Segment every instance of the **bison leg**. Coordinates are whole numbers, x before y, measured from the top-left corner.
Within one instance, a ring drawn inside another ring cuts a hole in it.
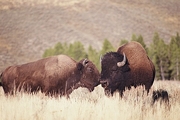
[[[151,85],[147,84],[149,85],[145,85],[145,89],[147,92],[147,96],[151,87]]]
[[[3,88],[4,92],[7,96],[8,94],[13,95],[14,91],[13,93],[13,90],[11,90],[7,87],[3,86]]]
[[[9,94],[10,95],[14,95],[16,92],[16,88],[17,90],[15,83],[14,83],[7,85],[3,85],[3,89],[5,94],[8,95]]]
[[[123,96],[123,92],[125,91],[125,86],[121,85],[118,90],[119,90],[119,93],[122,99]],[[128,88],[129,90],[129,87]]]
[[[123,90],[122,90],[120,91],[119,92],[121,99],[123,96]]]
[[[105,95],[109,97],[112,96],[113,96],[114,91],[110,90],[106,90],[106,88],[104,91]]]

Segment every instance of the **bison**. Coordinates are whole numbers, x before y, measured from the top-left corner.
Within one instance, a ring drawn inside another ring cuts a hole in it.
[[[72,89],[76,89],[79,87],[85,87],[90,90],[88,91],[93,91],[95,86],[99,85],[99,81],[100,75],[98,70],[94,64],[90,61],[86,59],[80,60],[82,61],[77,62],[71,58],[65,55],[57,55],[59,56],[54,56],[38,60],[39,61],[32,62],[25,64],[13,66],[11,66],[7,68],[2,72],[0,80],[5,93],[9,93],[12,94],[17,91],[22,90],[30,92],[35,92],[39,90],[40,90],[47,95],[48,94],[52,95],[54,94],[67,95],[67,96],[74,90]]]
[[[152,100],[153,100],[152,103],[153,105],[156,101],[160,100],[161,105],[163,102],[168,105],[169,103],[169,96],[167,91],[165,90],[160,89],[160,90],[153,91]]]
[[[133,86],[135,87],[139,85],[145,85],[145,89],[146,89],[148,93],[154,81],[155,73],[155,68],[152,62],[147,55],[145,50],[140,43],[133,41],[128,43],[121,46],[117,51],[118,52],[110,52],[105,54],[101,59],[101,75],[100,82],[102,86],[105,90],[105,93],[113,95],[113,94],[116,90],[120,92],[121,98],[123,95],[123,91],[124,91],[126,87],[130,89],[132,85]]]

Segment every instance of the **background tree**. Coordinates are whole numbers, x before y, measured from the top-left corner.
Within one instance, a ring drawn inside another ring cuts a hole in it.
[[[54,54],[53,55],[63,54],[67,53],[68,45],[65,43],[63,44],[59,42],[55,45],[54,50]]]
[[[178,80],[180,79],[180,72],[179,74],[180,70],[180,37],[178,33],[177,34],[177,35],[172,37],[170,43],[169,48],[170,46],[170,58],[171,58],[170,60],[171,64],[169,68],[171,72],[171,79]]]
[[[103,46],[101,51],[100,52],[101,55],[103,55],[108,52],[115,51],[115,49],[111,43],[110,43],[106,38],[103,43]]]
[[[134,34],[133,33],[131,41],[136,41],[140,43],[144,48],[146,51],[147,53],[148,51],[148,49],[146,45],[142,36],[143,35],[139,35],[138,37]]]
[[[54,54],[54,49],[53,48],[49,48],[48,50],[47,48],[43,54],[43,58],[51,56]]]
[[[161,39],[158,33],[154,33],[153,42],[149,45],[151,46],[147,47],[141,35],[137,36],[133,33],[131,41],[136,41],[140,43],[145,49],[147,51],[148,55],[153,62],[155,66],[156,72],[156,79],[161,80],[168,80],[172,79],[176,80],[180,80],[180,37],[178,32],[176,36],[172,36],[170,43],[165,43],[163,39]],[[47,57],[49,56],[61,54],[65,54],[71,57],[77,61],[81,60],[82,59],[87,58],[93,62],[97,67],[100,71],[100,56],[103,56],[106,52],[116,51],[116,50],[110,42],[106,39],[103,41],[103,45],[101,51],[97,51],[91,46],[89,46],[86,50],[81,42],[75,42],[70,44],[64,43],[58,43],[53,47],[45,50],[43,57]],[[120,42],[120,46],[123,44],[128,43],[128,40],[122,39]]]
[[[120,42],[119,46],[120,44],[120,46],[129,42],[128,40],[124,39],[123,38]]]
[[[43,55],[43,59],[45,57],[49,57],[49,56],[63,54],[67,54],[68,46],[66,43],[63,44],[59,42],[53,47],[55,48],[52,48],[46,49]]]
[[[98,52],[94,49],[93,49],[91,45],[90,45],[88,49],[88,59],[92,61],[100,71],[100,66],[101,68],[100,63],[100,53]]]
[[[87,53],[85,51],[84,47],[81,42],[77,41],[78,42],[74,42],[74,43],[69,45],[69,48],[67,54],[68,55],[78,61],[80,60],[88,57]]]
[[[59,42],[53,47],[55,48],[52,48],[46,49],[43,55],[43,57],[46,57],[55,55],[64,54],[69,56],[78,61],[80,60],[88,57],[86,52],[85,51],[84,47],[81,42],[77,41],[78,42],[75,42],[69,45],[66,43],[63,44]]]
[[[156,73],[156,78],[162,80],[169,79],[170,77],[170,72],[168,68],[169,68],[170,64],[169,55],[168,57],[169,53],[169,49],[168,45],[166,45],[164,41],[162,41],[164,40],[160,38],[158,33],[155,33],[154,35],[153,42],[150,46],[148,53],[152,60],[155,65]]]

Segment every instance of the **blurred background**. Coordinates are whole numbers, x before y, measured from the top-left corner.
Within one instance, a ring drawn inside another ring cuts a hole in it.
[[[156,67],[156,79],[165,80],[180,80],[180,38],[179,34],[180,30],[180,0],[109,0],[0,0],[0,73],[7,67],[11,65],[21,64],[40,59],[44,57],[60,54],[66,54],[72,57],[76,60],[79,60],[83,58],[88,58],[96,64],[100,71],[100,66],[99,57],[109,51],[116,51],[119,46],[129,41],[137,41],[141,43],[146,50]]]

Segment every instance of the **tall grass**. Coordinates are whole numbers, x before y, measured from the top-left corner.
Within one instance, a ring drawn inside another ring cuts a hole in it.
[[[137,89],[133,88],[124,92],[124,96],[121,100],[117,92],[113,97],[108,97],[104,95],[103,87],[99,86],[90,94],[86,88],[80,88],[76,90],[70,95],[70,99],[66,99],[65,97],[57,98],[45,96],[45,95],[41,93],[35,94],[19,93],[14,96],[5,96],[2,89],[0,92],[0,119],[3,120],[63,120],[110,120],[108,119],[115,120],[119,119],[126,120],[153,120],[151,119],[160,120],[176,120],[180,119],[180,82],[174,81],[156,81],[153,86],[148,95],[144,92],[143,94],[143,87],[138,87]],[[170,108],[167,108],[165,104],[160,104],[160,102],[155,103],[152,107],[152,100],[151,98],[152,94],[152,90],[163,89],[167,90],[170,96],[169,100],[170,104]]]

